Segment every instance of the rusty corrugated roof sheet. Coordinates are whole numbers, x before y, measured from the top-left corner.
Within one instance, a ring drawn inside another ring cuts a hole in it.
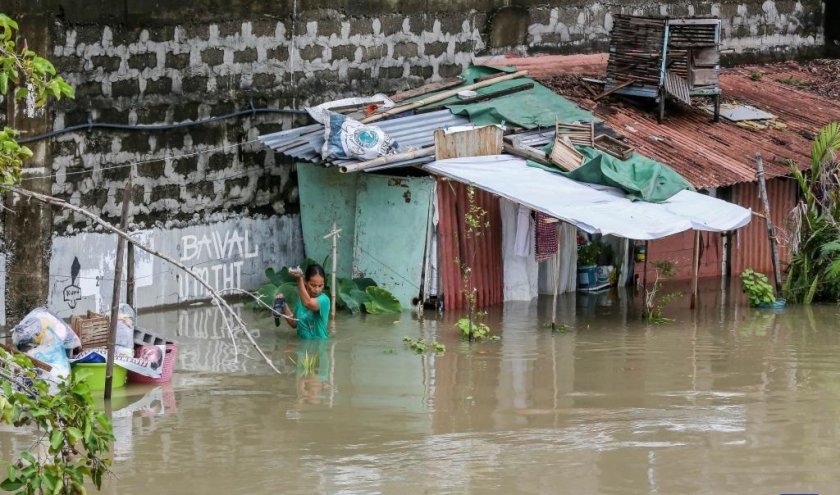
[[[840,104],[771,79],[751,80],[751,69],[729,69],[720,76],[724,100],[748,104],[775,114],[786,127],[781,129],[750,130],[722,119],[720,123],[711,123],[711,116],[696,108],[690,109],[670,105],[664,124],[657,124],[654,111],[634,106],[616,98],[602,100],[596,103],[579,91],[567,93],[563,88],[551,84],[552,77],[575,73],[587,73],[602,77],[606,69],[606,55],[596,54],[568,59],[558,56],[495,60],[490,62],[495,65],[513,65],[530,70],[533,76],[590,110],[621,135],[640,153],[669,165],[698,188],[721,187],[755,180],[754,156],[757,151],[762,153],[768,178],[789,174],[788,160],[793,160],[803,169],[810,165],[811,140],[821,127],[834,120],[840,120]],[[575,69],[576,64],[585,70]]]

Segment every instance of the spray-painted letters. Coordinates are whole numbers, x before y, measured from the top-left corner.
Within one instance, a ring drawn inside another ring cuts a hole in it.
[[[180,260],[195,271],[202,278],[216,289],[228,289],[241,287],[242,268],[246,259],[254,258],[259,255],[259,246],[252,244],[250,236],[247,231],[241,234],[236,230],[218,230],[202,235],[185,235],[181,237],[180,248]],[[208,295],[206,289],[197,281],[189,277],[182,276],[179,285],[179,293],[181,298],[195,297],[203,297]]]

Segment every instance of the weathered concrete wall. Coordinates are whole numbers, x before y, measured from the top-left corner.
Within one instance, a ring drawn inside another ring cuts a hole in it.
[[[195,271],[217,289],[241,288],[253,290],[265,281],[264,271],[268,266],[277,267],[297,263],[303,255],[298,215],[286,215],[259,219],[250,218],[174,229],[150,229],[136,233],[137,238],[154,249],[178,260]],[[49,308],[57,314],[65,317],[90,310],[99,311],[110,307],[117,242],[114,234],[82,233],[71,236],[54,238],[50,267]],[[175,267],[138,249],[135,253],[136,261],[136,305],[140,308],[173,304],[209,297],[204,287]]]
[[[77,90],[77,99],[51,106],[47,129],[59,130],[93,121],[127,126],[184,124],[212,116],[256,107],[300,109],[305,105],[343,96],[395,91],[457,74],[477,56],[510,53],[575,52],[605,49],[615,13],[721,16],[725,46],[738,54],[796,55],[814,50],[823,44],[823,3],[819,0],[770,0],[651,2],[646,0],[600,1],[473,0],[305,1],[207,0],[146,2],[142,1],[8,0],[2,10],[15,17],[32,12],[48,19],[49,47],[45,52]],[[52,193],[116,222],[126,178],[133,173],[134,227],[150,229],[205,225],[252,215],[295,215],[299,210],[297,183],[293,165],[254,142],[258,135],[288,128],[301,117],[287,114],[266,114],[228,119],[213,124],[166,130],[81,130],[49,139],[46,153],[54,158],[35,164],[50,174]],[[94,231],[88,219],[66,212],[55,212],[53,230],[60,236]]]

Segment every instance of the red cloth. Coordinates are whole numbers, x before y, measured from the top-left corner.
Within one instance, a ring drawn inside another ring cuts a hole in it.
[[[536,224],[535,229],[535,253],[536,261],[540,262],[551,258],[558,252],[558,239],[556,222],[548,223],[544,221],[552,217],[537,211],[535,221]]]

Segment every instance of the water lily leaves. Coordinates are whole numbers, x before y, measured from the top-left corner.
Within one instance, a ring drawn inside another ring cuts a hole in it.
[[[365,292],[369,300],[365,305],[366,311],[371,314],[400,313],[402,309],[400,302],[389,292],[383,288],[375,286],[371,286],[366,288]]]

